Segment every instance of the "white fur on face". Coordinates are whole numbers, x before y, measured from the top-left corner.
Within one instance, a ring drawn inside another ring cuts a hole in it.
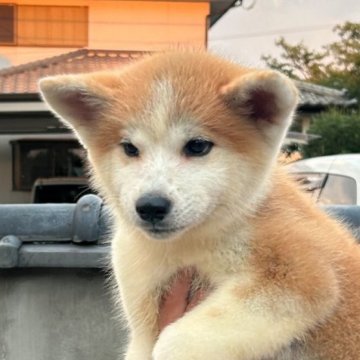
[[[161,238],[176,238],[183,232],[208,221],[211,221],[212,228],[224,226],[239,219],[239,214],[248,214],[266,192],[268,174],[272,166],[257,165],[251,157],[246,154],[240,154],[218,143],[215,135],[211,135],[187,114],[181,114],[173,109],[177,99],[169,81],[156,82],[152,89],[153,95],[148,101],[147,107],[131,121],[122,136],[138,148],[140,153],[140,157],[127,157],[120,144],[97,167],[98,175],[102,173],[110,174],[106,185],[111,195],[111,201],[123,220],[140,229],[149,236]],[[147,195],[161,196],[171,201],[172,205],[171,211],[162,222],[157,225],[165,232],[158,236],[148,233],[149,225],[142,222],[136,211],[137,200]],[[183,151],[185,144],[195,138],[203,138],[215,144],[208,155],[197,157],[186,157]],[[267,148],[263,156],[272,162],[275,155]]]
[[[150,194],[164,197],[171,201],[172,205],[171,212],[159,226],[169,231],[165,237],[173,237],[203,222],[220,204],[225,202],[223,196],[228,190],[231,171],[234,167],[234,162],[239,161],[235,155],[217,146],[216,139],[209,138],[201,127],[197,126],[193,120],[185,117],[181,119],[169,119],[172,115],[172,108],[176,99],[170,83],[166,81],[157,83],[153,86],[153,97],[149,100],[146,109],[128,128],[124,137],[139,149],[140,157],[128,158],[120,145],[102,162],[100,172],[111,172],[111,199],[122,218],[146,232],[146,227],[150,224],[144,224],[136,211],[136,202],[142,197]],[[210,153],[202,157],[186,157],[182,150],[189,140],[200,137],[212,141],[215,145]]]
[[[200,127],[194,126],[193,122],[184,120],[175,125],[168,127],[161,138],[155,137],[151,127],[147,129],[138,127],[129,131],[126,137],[140,150],[140,156],[136,158],[127,158],[121,146],[113,150],[113,154],[103,161],[104,168],[111,169],[111,191],[115,206],[124,220],[147,233],[145,227],[136,211],[136,202],[142,197],[149,194],[159,195],[168,199],[172,202],[171,212],[159,226],[171,231],[161,236],[147,234],[151,237],[164,238],[172,238],[177,237],[185,231],[209,221],[216,227],[220,227],[237,218],[239,214],[249,212],[264,192],[263,187],[264,178],[258,168],[254,167],[252,160],[238,154],[216,142],[217,138],[209,138]],[[184,145],[190,140],[199,137],[206,138],[215,144],[209,154],[201,157],[186,157],[183,152]]]
[[[189,129],[189,125],[182,124],[168,128],[161,140],[155,139],[151,133],[139,128],[134,131],[127,137],[140,151],[140,158],[129,158],[126,165],[122,164],[120,159],[124,158],[123,150],[120,146],[110,158],[118,160],[117,170],[113,172],[112,184],[114,189],[117,189],[118,203],[121,209],[122,216],[134,224],[140,226],[141,222],[135,208],[136,202],[142,197],[149,194],[165,197],[172,202],[172,210],[161,225],[177,232],[186,229],[202,222],[216,207],[226,186],[230,165],[224,157],[221,150],[215,146],[209,154],[202,157],[186,157],[183,152],[183,148],[188,141],[194,138],[205,137],[201,130]]]

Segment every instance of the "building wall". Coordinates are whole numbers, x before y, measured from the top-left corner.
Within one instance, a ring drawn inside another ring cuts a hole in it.
[[[198,48],[206,47],[207,31],[207,16],[209,12],[209,2],[203,2],[190,3],[180,2],[127,1],[73,0],[71,6],[89,6],[88,49],[141,50],[155,51],[182,46],[188,46]],[[12,66],[72,51],[75,48],[60,48],[38,47],[0,46],[0,56],[5,57]],[[5,0],[0,0],[0,3],[14,3],[20,5],[64,5],[63,0],[17,0],[13,1]]]
[[[0,204],[13,203],[31,203],[31,192],[25,191],[12,191],[12,150],[10,142],[14,140],[27,139],[57,139],[64,138],[69,139],[69,138],[73,139],[72,135],[27,135],[22,136],[18,135],[14,136],[0,135]]]

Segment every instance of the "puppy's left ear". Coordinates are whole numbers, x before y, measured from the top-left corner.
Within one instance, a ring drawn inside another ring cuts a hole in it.
[[[283,128],[287,128],[291,121],[291,116],[297,105],[298,92],[293,82],[284,75],[278,72],[270,70],[264,70],[262,71],[252,71],[240,76],[221,88],[221,93],[228,107],[238,115],[253,123],[261,130],[267,131],[270,127]]]
[[[46,102],[55,115],[57,115],[62,122],[73,130],[85,148],[88,141],[102,124],[103,116],[106,109],[110,107],[109,102],[112,97],[109,93],[112,79],[108,76],[101,73],[95,73],[93,74],[62,75],[46,77],[40,80],[39,84],[40,92],[44,101]]]
[[[89,75],[61,75],[57,76],[52,76],[41,79],[39,83],[40,92],[44,100],[49,106],[53,112],[59,116],[61,120],[75,129],[80,126],[91,126],[98,116],[102,109],[106,104],[105,92],[102,86],[91,78]]]

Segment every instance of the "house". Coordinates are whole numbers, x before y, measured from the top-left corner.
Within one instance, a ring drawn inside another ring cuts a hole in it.
[[[43,76],[68,72],[75,73],[120,67],[143,56],[144,52],[136,51],[78,49],[69,53],[0,70],[0,202],[30,202],[30,189],[37,178],[82,176],[83,172],[82,159],[82,150],[73,136],[47,109],[39,97],[37,90],[37,80]],[[348,107],[354,104],[354,100],[348,99],[345,92],[302,82],[296,82],[300,92],[300,101],[294,131],[290,131],[285,142],[306,143],[311,137],[307,132],[311,115],[332,106]]]
[[[11,65],[17,65],[66,53],[78,48],[123,50],[154,51],[185,44],[195,47],[205,47],[207,42],[207,30],[213,24],[234,4],[235,0],[186,0],[182,1],[170,0],[166,1],[150,0],[141,1],[115,0],[76,0],[69,2],[58,0],[0,0],[0,56]]]
[[[80,176],[83,174],[82,151],[76,140],[47,110],[38,95],[36,83],[39,78],[51,74],[85,72],[121,66],[140,57],[144,52],[155,51],[182,46],[189,46],[197,48],[206,48],[208,29],[228,10],[234,5],[235,0],[171,0],[167,1],[149,0],[142,1],[94,0],[75,0],[68,4],[58,0],[18,0],[8,1],[0,0],[0,60],[10,65],[0,71],[0,203],[27,203],[31,201],[31,187],[37,178]]]
[[[83,151],[73,136],[47,109],[38,96],[37,82],[40,77],[54,74],[87,72],[109,68],[118,68],[143,56],[144,52],[156,51],[180,45],[188,45],[205,48],[207,44],[207,30],[234,4],[234,0],[211,0],[161,1],[73,0],[71,7],[54,0],[15,0],[10,3],[0,0],[0,55],[13,65],[0,70],[0,203],[27,203],[31,201],[31,189],[35,180],[40,178],[83,176]],[[298,81],[301,96],[294,131],[289,132],[286,142],[306,143],[311,137],[307,132],[311,115],[334,105],[344,107],[351,106],[354,101],[347,98],[344,92]]]
[[[296,117],[291,128],[286,137],[285,144],[295,143],[300,144],[307,144],[308,141],[316,137],[308,133],[312,117],[317,114],[331,107],[345,108],[352,107],[357,104],[357,100],[348,98],[346,89],[339,90],[302,81],[294,81],[299,91],[300,97]]]

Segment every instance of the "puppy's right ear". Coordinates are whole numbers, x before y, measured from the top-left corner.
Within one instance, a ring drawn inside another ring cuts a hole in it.
[[[228,107],[232,109],[237,115],[247,119],[258,126],[261,131],[268,131],[269,127],[273,126],[278,127],[287,127],[290,123],[291,115],[296,107],[298,96],[298,91],[292,82],[284,75],[276,71],[268,70],[253,71],[236,78],[231,82],[221,88],[221,93]]]
[[[101,85],[88,75],[60,75],[45,78],[40,80],[39,85],[41,95],[44,100],[49,106],[52,111],[59,117],[61,121],[74,130],[82,138],[82,132],[97,125],[98,120],[107,106],[108,99],[106,87]]]

